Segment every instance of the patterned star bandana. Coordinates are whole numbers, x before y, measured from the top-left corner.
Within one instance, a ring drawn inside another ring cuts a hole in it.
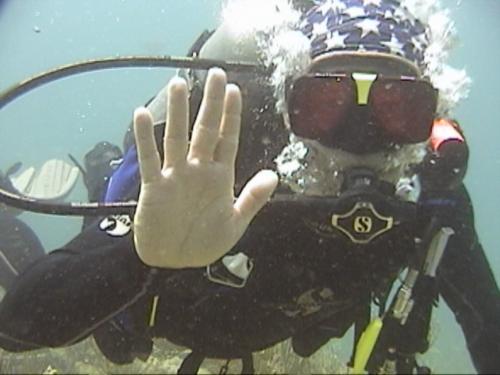
[[[424,53],[429,44],[428,38],[424,25],[396,0],[317,0],[315,5],[305,14],[300,26],[301,31],[311,40],[311,54],[313,58],[326,52],[339,51],[372,51],[390,53],[403,57],[420,67],[424,68]]]

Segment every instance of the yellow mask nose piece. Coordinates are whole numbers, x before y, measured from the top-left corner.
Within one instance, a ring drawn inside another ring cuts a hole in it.
[[[355,80],[357,88],[357,105],[367,105],[369,97],[370,90],[373,83],[377,78],[377,74],[361,73],[353,73],[351,77]]]

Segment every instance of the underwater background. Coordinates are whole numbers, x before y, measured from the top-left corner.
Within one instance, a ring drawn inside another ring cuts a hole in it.
[[[101,57],[137,55],[184,55],[200,33],[217,25],[222,0],[0,0],[0,91],[35,74],[65,64]],[[40,166],[44,160],[56,157],[67,160],[68,152],[82,162],[84,154],[97,142],[107,140],[121,146],[122,138],[134,108],[144,103],[162,87],[173,73],[174,69],[122,69],[71,77],[40,88],[17,100],[0,112],[0,169],[4,170],[17,161],[22,161],[24,166]],[[500,25],[500,0],[442,0],[444,6],[450,9],[459,34],[459,40],[450,60],[451,66],[466,68],[473,81],[470,97],[461,104],[454,114],[465,131],[471,154],[466,182],[474,203],[477,230],[496,277],[500,281],[500,257],[498,235],[500,227]],[[441,301],[434,318],[432,327],[433,345],[423,359],[437,373],[469,373],[473,370],[461,331],[445,304]],[[78,218],[63,218],[24,213],[21,218],[31,225],[40,237],[47,251],[60,247],[78,232],[82,220]],[[346,362],[351,350],[350,335],[343,340],[332,340],[325,355],[334,355]],[[70,198],[79,201],[86,199],[81,182]],[[22,355],[17,354],[10,359],[19,361],[15,368],[23,372]],[[9,354],[0,353],[0,358],[8,358]],[[72,356],[79,355],[73,348]]]

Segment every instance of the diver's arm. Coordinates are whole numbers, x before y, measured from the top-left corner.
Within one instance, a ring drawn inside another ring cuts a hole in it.
[[[108,233],[99,229],[99,223],[95,223],[72,241],[62,250],[57,250],[43,257],[23,273],[6,295],[0,305],[0,347],[12,351],[19,351],[72,344],[88,336],[94,328],[133,303],[144,294],[156,271],[142,263],[136,255],[131,234],[121,237],[113,237]]]
[[[474,222],[472,206],[465,187],[454,193],[453,201],[457,202],[457,207],[450,214],[455,235],[451,237],[438,272],[438,286],[441,294],[453,312],[464,333],[469,351],[476,369],[481,373],[500,373],[500,292],[474,227]]]

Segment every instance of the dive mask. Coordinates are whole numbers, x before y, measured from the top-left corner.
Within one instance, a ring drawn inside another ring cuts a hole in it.
[[[290,83],[286,94],[289,122],[292,132],[297,136],[315,140],[328,147],[338,147],[352,152],[363,153],[372,152],[386,144],[408,144],[422,142],[429,138],[437,106],[438,92],[428,81],[409,76],[389,77],[364,73],[341,74],[317,73],[302,76]]]

